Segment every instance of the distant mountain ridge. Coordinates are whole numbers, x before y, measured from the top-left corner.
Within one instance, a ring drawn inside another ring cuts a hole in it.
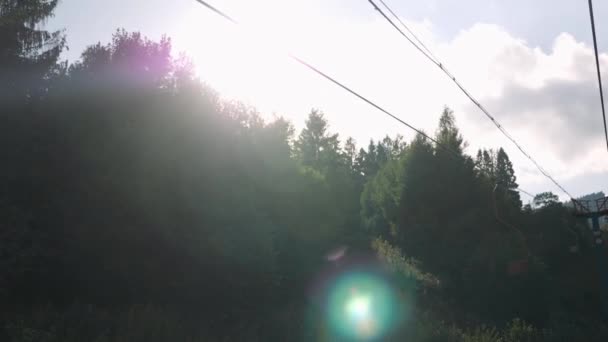
[[[592,193],[576,198],[576,200],[581,201],[594,201],[606,197],[605,193],[603,191],[599,191],[599,192]],[[564,202],[564,205],[568,207],[573,207],[573,202],[568,200]],[[589,208],[592,209],[594,208]]]
[[[594,200],[592,201],[599,199],[606,197],[606,196],[603,191],[599,191],[601,192],[593,193],[577,198],[577,200]]]

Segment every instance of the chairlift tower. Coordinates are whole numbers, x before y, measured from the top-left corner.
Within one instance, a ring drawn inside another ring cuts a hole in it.
[[[596,200],[572,200],[574,207],[574,215],[577,217],[590,219],[592,224],[591,226],[594,242],[594,249],[597,260],[598,274],[600,278],[600,295],[602,303],[602,307],[605,319],[608,319],[608,257],[600,229],[600,218],[604,216],[608,216],[608,197],[604,197]]]

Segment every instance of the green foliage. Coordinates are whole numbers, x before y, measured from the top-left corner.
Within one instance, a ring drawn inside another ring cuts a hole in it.
[[[519,319],[515,319],[506,327],[503,340],[506,342],[526,342],[539,341],[541,340],[542,332],[540,332],[532,326],[523,321]]]
[[[456,125],[455,120],[454,114],[452,110],[446,107],[443,111],[441,115],[439,120],[439,124],[436,133],[436,139],[442,146],[458,153],[462,153],[464,148],[464,141]],[[443,152],[447,152],[444,148]]]
[[[44,78],[54,66],[65,44],[65,37],[61,31],[50,32],[39,28],[40,24],[52,16],[59,0],[32,0],[28,1],[6,0],[0,0],[0,66],[0,102],[12,106],[17,105],[16,101],[26,101],[30,98],[41,96],[44,91]]]
[[[0,126],[3,192],[0,196],[0,259],[1,341],[237,341],[309,340],[325,335],[321,301],[312,283],[324,269],[339,269],[361,255],[374,254],[391,272],[393,285],[414,298],[412,314],[394,337],[414,341],[518,341],[605,340],[607,327],[584,323],[598,318],[598,292],[587,266],[593,263],[588,231],[551,192],[537,195],[534,207],[522,208],[512,163],[504,150],[479,150],[475,161],[468,154],[452,111],[445,107],[435,134],[439,147],[420,134],[406,144],[402,137],[386,137],[359,149],[350,137],[342,146],[321,110],[312,110],[299,135],[285,119],[264,120],[254,108],[224,100],[195,77],[193,65],[186,58],[173,58],[170,38],[152,41],[140,34],[117,30],[110,43],[91,45],[73,65],[56,62],[63,45],[62,33],[41,31],[40,23],[51,15],[57,1],[0,1],[0,63],[20,66],[0,75],[10,101]],[[343,255],[333,260],[326,255],[342,245]]]
[[[535,195],[533,202],[535,207],[538,208],[547,207],[545,206],[555,205],[559,203],[559,197],[556,195],[550,192],[545,192]]]
[[[403,161],[399,160],[391,161],[365,184],[361,197],[361,213],[364,227],[372,234],[380,234],[386,236],[396,236],[398,233],[397,225],[399,217],[399,206],[402,189],[401,180],[403,165]]]
[[[393,246],[387,241],[380,238],[376,238],[372,240],[372,248],[376,253],[378,257],[384,264],[388,266],[389,270],[395,273],[399,276],[406,278],[401,280],[403,282],[409,282],[414,281],[425,287],[439,287],[439,280],[429,273],[425,273],[421,270],[419,261],[412,258],[407,258],[398,247]]]
[[[312,110],[306,122],[306,126],[300,134],[299,139],[295,142],[296,152],[303,165],[311,167],[324,173],[339,162],[339,143],[337,134],[330,134],[328,131],[328,124],[323,113],[317,110]]]
[[[475,168],[480,178],[490,187],[494,187],[494,191],[498,197],[497,199],[500,203],[501,209],[506,210],[515,209],[519,210],[522,204],[518,191],[518,186],[513,166],[506,152],[500,147],[497,153],[492,150],[478,150],[477,156],[475,162]]]

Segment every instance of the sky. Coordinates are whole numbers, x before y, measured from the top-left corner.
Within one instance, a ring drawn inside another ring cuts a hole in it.
[[[54,17],[46,25],[51,29],[65,29],[69,49],[63,57],[74,62],[86,46],[99,42],[107,43],[117,28],[140,32],[152,39],[158,39],[164,34],[172,38],[175,54],[184,53],[196,64],[199,77],[228,100],[238,100],[255,107],[268,119],[282,115],[300,129],[312,107],[322,110],[329,121],[331,130],[340,134],[343,141],[351,135],[363,148],[370,140],[400,134],[411,140],[413,132],[289,59],[286,54],[294,53],[381,105],[409,123],[432,135],[444,106],[451,108],[467,144],[466,152],[474,156],[478,148],[504,148],[512,159],[521,188],[532,193],[552,191],[563,199],[567,198],[525,158],[439,69],[428,61],[381,17],[366,0],[208,0],[241,22],[239,26],[233,26],[193,0],[61,0]],[[407,25],[416,33],[451,72],[537,161],[575,197],[598,191],[608,192],[608,153],[603,130],[587,1],[559,0],[426,0],[385,0]],[[608,82],[608,22],[599,19],[608,17],[608,2],[595,0],[594,7],[603,79]]]

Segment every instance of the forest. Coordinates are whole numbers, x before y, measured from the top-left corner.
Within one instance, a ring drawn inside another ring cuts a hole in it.
[[[114,341],[568,341],[607,341],[592,235],[587,223],[573,216],[570,207],[551,192],[537,194],[529,205],[520,195],[512,163],[502,147],[470,151],[456,124],[458,114],[446,107],[432,135],[437,144],[420,134],[410,141],[388,136],[359,145],[352,139],[331,131],[331,114],[312,108],[301,132],[283,117],[265,121],[255,108],[224,100],[195,73],[194,65],[185,57],[176,57],[169,37],[154,42],[141,33],[117,29],[108,44],[92,43],[73,64],[60,60],[67,41],[63,31],[47,32],[43,24],[53,13],[59,2],[0,0],[0,182],[0,341]],[[363,289],[384,306],[382,312],[368,313],[368,301],[362,299],[342,310],[339,302],[350,295],[331,292],[353,283],[352,291]]]

